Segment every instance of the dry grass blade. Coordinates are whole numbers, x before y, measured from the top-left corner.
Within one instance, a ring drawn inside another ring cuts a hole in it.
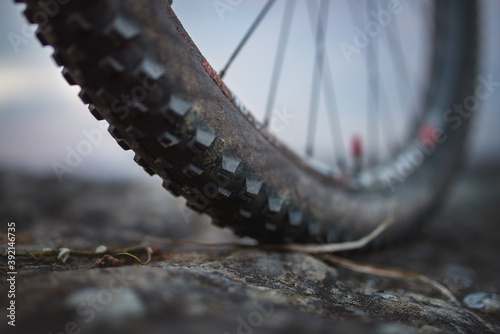
[[[460,303],[450,290],[439,283],[426,277],[426,276],[399,269],[387,269],[379,268],[369,265],[363,265],[326,253],[330,253],[353,250],[363,248],[372,241],[390,226],[395,220],[397,210],[397,206],[378,227],[364,237],[355,241],[319,245],[315,244],[284,244],[248,245],[233,243],[217,243],[215,244],[184,240],[179,240],[146,236],[148,239],[158,241],[185,244],[192,244],[201,246],[218,247],[256,248],[286,251],[291,251],[316,255],[327,262],[345,267],[354,271],[384,277],[404,279],[418,279],[438,290],[455,304],[460,306]]]
[[[285,250],[311,254],[312,253],[330,253],[353,250],[362,248],[366,246],[390,226],[395,220],[397,208],[390,213],[382,223],[375,228],[372,232],[358,240],[338,243],[322,244],[321,245],[315,244],[296,244],[274,245],[262,245],[263,248],[278,250]]]
[[[450,290],[439,283],[423,275],[399,269],[389,269],[379,268],[369,265],[358,264],[352,261],[329,254],[322,254],[317,256],[329,263],[338,265],[354,271],[383,277],[409,279],[417,279],[426,283],[438,290],[457,306],[460,306],[460,303]]]
[[[272,250],[291,251],[309,254],[330,253],[353,250],[362,248],[366,246],[389,227],[395,220],[397,210],[397,206],[386,218],[386,219],[371,232],[367,235],[357,240],[337,243],[323,244],[320,245],[316,244],[261,244],[252,245],[237,243],[210,243],[188,240],[182,240],[167,238],[156,237],[145,235],[144,238],[150,241],[174,243],[179,244],[188,244],[206,247],[225,247],[248,248],[268,249]]]

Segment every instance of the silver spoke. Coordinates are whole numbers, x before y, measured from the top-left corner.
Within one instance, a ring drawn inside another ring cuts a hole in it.
[[[286,2],[282,23],[279,40],[277,48],[270,88],[266,106],[264,125],[266,128],[269,124],[273,109],[280,76],[284,59],[285,52],[291,25],[294,10],[296,1],[294,0],[290,0]]]
[[[308,127],[306,135],[306,155],[312,157],[314,149],[314,140],[316,127],[320,92],[319,85],[321,85],[323,69],[325,44],[324,31],[326,28],[326,23],[327,21],[324,15],[328,15],[329,0],[321,0],[318,15],[315,44],[315,57],[311,90],[309,113]],[[325,20],[325,26],[323,23]]]
[[[259,14],[247,32],[242,39],[224,67],[220,72],[219,75],[220,78],[223,78],[227,70],[249,38],[255,30],[275,2],[275,0],[268,0],[268,1]]]
[[[397,18],[394,18],[393,26],[387,31],[386,38],[395,69],[394,73],[396,82],[401,83],[396,85],[399,92],[401,106],[405,106],[406,101],[403,100],[403,97],[409,94],[409,99],[408,103],[409,105],[411,122],[416,124],[422,115],[419,111],[413,86],[419,87],[416,91],[420,91],[424,85],[418,80],[418,76],[414,76],[414,78],[417,82],[412,85],[409,73],[409,69],[401,42],[401,37],[399,33]],[[402,134],[399,138],[403,141],[407,139]],[[404,129],[404,132],[409,133],[408,129]],[[407,89],[407,93],[405,93],[405,88]]]
[[[327,51],[325,48],[324,53],[323,68],[324,66],[323,82],[322,86],[323,90],[323,97],[324,97],[327,109],[327,114],[329,117],[329,124],[332,136],[335,160],[336,165],[341,169],[345,168],[346,164],[346,151],[343,138],[342,130],[336,97],[334,84],[333,82],[331,68]],[[314,27],[315,17],[314,13],[316,13],[317,9],[313,8],[314,2],[308,2],[308,7],[309,19],[311,26],[311,30],[314,35],[315,25]]]
[[[368,165],[374,165],[377,163],[378,159],[375,152],[379,152],[379,95],[379,77],[377,41],[375,37],[367,46],[366,64],[368,73],[368,77],[367,81],[369,98],[367,100],[367,140],[371,146],[371,151],[368,157]],[[374,1],[368,1],[366,13],[368,19],[370,11],[376,10],[378,6],[374,6]]]
[[[383,83],[380,81],[379,92],[379,97],[381,106],[384,106],[383,109],[385,112],[384,121],[379,124],[380,128],[383,132],[382,133],[386,134],[390,134],[394,133],[394,140],[388,140],[389,136],[387,135],[385,137],[385,143],[389,153],[390,154],[395,151],[400,147],[401,143],[397,134],[398,133],[396,123],[395,124],[390,102],[385,92]]]

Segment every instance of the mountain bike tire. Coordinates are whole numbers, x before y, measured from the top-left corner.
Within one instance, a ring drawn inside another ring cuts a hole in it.
[[[59,66],[64,66],[63,75],[69,83],[81,86],[80,97],[97,119],[109,122],[109,131],[121,147],[135,151],[135,161],[151,175],[158,174],[163,180],[163,187],[175,195],[186,197],[188,207],[211,216],[216,225],[231,228],[238,236],[248,236],[264,242],[326,243],[353,240],[367,234],[397,207],[396,222],[375,241],[375,245],[399,239],[413,229],[438,203],[461,159],[471,118],[462,118],[459,126],[450,121],[448,110],[455,103],[460,103],[473,92],[476,69],[477,29],[475,0],[436,0],[434,49],[431,80],[427,97],[427,108],[440,111],[441,118],[434,125],[443,131],[431,152],[403,176],[398,171],[401,155],[385,165],[396,172],[396,182],[381,182],[376,186],[367,188],[341,183],[312,168],[259,125],[250,114],[238,107],[231,93],[196,47],[166,1],[100,0],[79,1],[59,0],[15,0],[27,4],[25,15],[29,22],[39,24],[36,34],[42,45],[51,45],[54,49],[53,57]],[[419,138],[417,129],[411,138]],[[406,147],[415,146],[413,139]]]

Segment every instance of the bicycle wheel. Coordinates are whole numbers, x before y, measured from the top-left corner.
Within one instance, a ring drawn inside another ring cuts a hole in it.
[[[340,180],[314,168],[276,139],[246,111],[240,108],[232,94],[196,47],[167,2],[158,0],[143,1],[117,0],[81,1],[77,2],[59,1],[17,0],[28,4],[24,14],[30,22],[38,24],[37,36],[42,44],[54,46],[54,58],[59,65],[64,66],[63,74],[69,83],[82,86],[80,96],[95,117],[110,122],[109,131],[124,149],[132,149],[136,154],[135,161],[152,175],[157,174],[164,180],[163,186],[175,195],[186,197],[190,208],[211,215],[215,224],[232,228],[237,235],[252,237],[263,242],[333,242],[356,239],[372,230],[397,206],[396,222],[377,241],[396,240],[407,233],[437,205],[462,155],[470,118],[461,116],[459,124],[447,110],[455,103],[461,102],[473,92],[476,64],[476,2],[468,0],[444,0],[435,2],[435,33],[432,48],[432,73],[422,115],[399,152],[384,163],[370,168],[369,174],[361,170],[355,177]],[[411,161],[410,171],[400,161]]]

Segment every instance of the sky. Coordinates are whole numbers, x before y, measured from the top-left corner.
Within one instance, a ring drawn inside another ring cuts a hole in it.
[[[52,49],[41,45],[33,34],[34,28],[20,15],[24,6],[3,0],[0,4],[0,166],[57,176],[53,171],[54,162],[64,163],[70,154],[78,150],[85,150],[86,154],[65,176],[100,178],[131,178],[143,180],[150,177],[133,162],[133,153],[122,150],[90,113],[77,96],[79,88],[67,84],[51,57]],[[239,40],[265,3],[265,0],[217,0],[213,1],[187,0],[174,0],[174,9],[195,42],[215,69],[221,69]],[[313,33],[304,1],[298,1],[294,15],[287,52],[283,65],[283,74],[275,105],[275,114],[290,115],[285,126],[274,129],[279,137],[302,150],[307,117],[303,111],[308,109],[313,67]],[[330,9],[329,14],[340,13],[335,20],[329,20],[326,43],[339,110],[348,110],[342,117],[345,142],[366,123],[365,108],[366,84],[360,82],[366,67],[363,52],[353,55],[350,64],[337,46],[343,42],[353,42],[353,31],[358,25],[349,15],[345,1],[337,1]],[[282,1],[274,6],[229,70],[225,82],[260,120],[263,116],[284,6]],[[483,104],[471,138],[471,153],[468,161],[475,163],[494,160],[500,161],[500,111],[500,88]],[[494,80],[500,81],[500,44],[494,32],[500,31],[500,1],[481,0],[482,44],[481,76],[492,75]],[[415,2],[403,1],[404,9],[398,16],[397,22],[411,22],[402,28],[403,37],[401,42],[409,61],[409,67],[415,67],[412,77],[420,81],[418,72],[426,30],[425,23],[414,19]],[[405,103],[399,99],[398,81],[393,80],[386,83],[386,98],[381,104],[383,111],[400,109]],[[328,123],[323,99],[320,102],[318,133],[326,133]],[[380,71],[390,76],[398,75],[385,62],[381,64]],[[392,131],[385,131],[388,136],[401,136],[405,129],[402,124]],[[381,60],[389,57],[382,37],[379,37]],[[394,113],[394,123],[404,124],[404,116]],[[318,147],[319,153],[330,150],[326,144]],[[90,132],[94,134],[95,142],[88,146]],[[329,138],[324,139],[318,137],[317,141],[330,142]]]

